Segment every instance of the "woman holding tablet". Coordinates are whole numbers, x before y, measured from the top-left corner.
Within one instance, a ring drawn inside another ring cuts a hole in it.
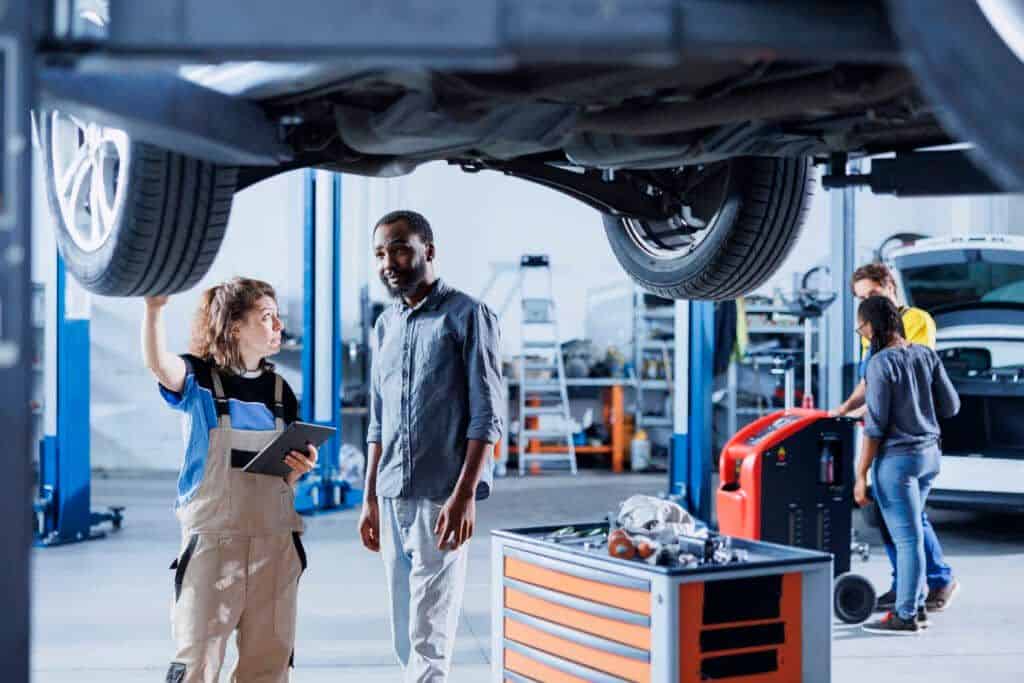
[[[231,681],[287,682],[293,658],[298,580],[307,563],[300,536],[304,526],[294,507],[294,484],[315,466],[318,451],[310,445],[306,454],[291,450],[285,460],[291,471],[285,478],[247,472],[240,469],[298,416],[295,394],[266,359],[280,350],[282,328],[273,287],[262,281],[235,277],[204,292],[194,320],[189,354],[178,356],[166,351],[162,312],[168,297],[146,297],[141,344],[145,363],[159,382],[160,393],[169,406],[184,413],[186,451],[178,482],[175,510],[182,527],[182,547],[172,566],[175,571],[172,618],[176,652],[165,680],[175,683],[218,682],[228,637],[237,629],[238,660]]]

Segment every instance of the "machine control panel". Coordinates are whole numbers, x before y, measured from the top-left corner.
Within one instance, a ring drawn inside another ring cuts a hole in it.
[[[755,445],[769,435],[803,418],[799,415],[787,415],[773,421],[768,425],[751,436],[747,438],[746,443],[749,445]]]

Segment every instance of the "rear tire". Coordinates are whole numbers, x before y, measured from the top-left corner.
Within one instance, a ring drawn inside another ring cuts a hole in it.
[[[733,299],[755,290],[774,274],[798,238],[812,197],[814,176],[810,159],[799,158],[746,157],[729,160],[729,176],[721,206],[706,228],[701,240],[690,250],[681,250],[677,256],[651,253],[637,239],[637,230],[628,230],[627,223],[630,219],[605,215],[604,220],[606,233],[613,252],[624,269],[639,285],[653,293],[667,298],[721,300]]]
[[[125,156],[110,165],[105,172],[114,180],[108,180],[123,196],[112,202],[102,231],[89,232],[88,219],[95,209],[92,197],[69,210],[67,197],[62,201],[58,187],[59,160],[66,151],[58,149],[68,138],[53,134],[59,124],[54,112],[42,112],[39,123],[40,142],[44,159],[46,193],[55,218],[57,243],[69,272],[90,292],[110,296],[144,296],[176,293],[191,288],[206,274],[214,260],[225,233],[237,180],[237,167],[223,167],[143,143],[128,140],[118,151]]]

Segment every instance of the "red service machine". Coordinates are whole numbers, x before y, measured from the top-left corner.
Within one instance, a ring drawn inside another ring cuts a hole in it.
[[[854,420],[830,417],[824,410],[790,409],[765,416],[741,429],[725,446],[720,458],[720,485],[716,495],[719,531],[726,535],[828,552],[832,554],[835,577],[834,603],[836,615],[846,623],[859,623],[869,617],[875,605],[875,593],[869,582],[861,576],[850,574],[854,472]]]

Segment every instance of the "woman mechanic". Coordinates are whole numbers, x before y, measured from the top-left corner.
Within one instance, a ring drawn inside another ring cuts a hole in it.
[[[296,396],[267,359],[280,350],[282,329],[274,289],[263,281],[236,277],[204,292],[194,320],[189,354],[178,356],[166,351],[163,312],[168,297],[147,297],[142,330],[144,362],[159,382],[160,393],[168,405],[183,413],[186,450],[178,481],[175,510],[182,529],[182,547],[174,564],[174,601],[172,616],[176,653],[165,679],[170,683],[218,682],[229,635],[237,630],[238,660],[229,680],[247,683],[287,682],[293,658],[298,580],[307,563],[300,536],[304,525],[294,509],[294,485],[318,460],[314,446],[305,454],[292,450],[285,460],[292,472],[285,478],[245,472],[240,468],[298,416]]]

